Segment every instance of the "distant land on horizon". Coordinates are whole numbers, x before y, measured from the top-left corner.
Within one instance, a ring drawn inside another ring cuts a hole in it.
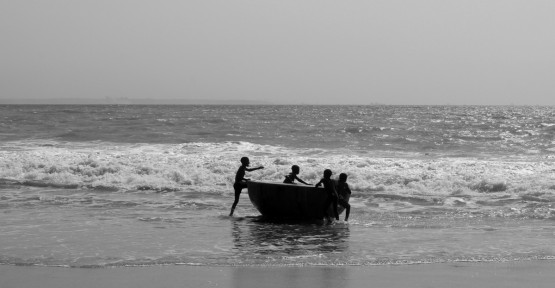
[[[0,98],[0,105],[127,105],[205,105],[273,105],[273,103],[263,101],[241,100],[215,100],[193,99],[142,99],[120,98],[113,98],[107,97],[98,99],[88,98],[50,98],[40,99],[36,98],[6,99]]]
[[[135,99],[122,97],[106,97],[104,98],[22,98],[18,99],[14,98],[0,98],[0,105],[276,105],[280,106],[297,105],[321,105],[326,106],[330,105],[337,106],[554,106],[552,105],[536,105],[532,104],[528,105],[510,104],[489,105],[471,104],[452,104],[448,103],[438,104],[391,104],[372,102],[362,104],[348,103],[341,104],[327,103],[309,103],[305,102],[293,103],[277,103],[261,100],[240,100],[232,99],[228,100],[220,99],[183,99],[173,98],[153,99],[139,98]]]
[[[103,98],[22,98],[18,99],[14,98],[0,98],[0,105],[342,105],[353,105],[357,106],[376,105],[388,105],[386,104],[373,102],[362,104],[345,104],[323,103],[312,103],[302,102],[294,104],[295,103],[277,103],[261,100],[242,100],[232,99],[228,100],[220,99],[183,99],[173,98],[153,99],[139,98],[135,99],[122,97],[107,97]]]

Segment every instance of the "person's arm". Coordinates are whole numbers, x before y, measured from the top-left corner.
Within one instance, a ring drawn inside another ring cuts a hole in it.
[[[245,181],[250,181],[250,179],[244,177],[244,174],[242,180]]]
[[[307,183],[295,175],[296,180],[297,180],[302,183],[306,185],[312,185],[308,183]]]
[[[249,172],[261,169],[264,169],[264,167],[262,166],[258,167],[249,169],[248,168],[245,170]]]
[[[315,186],[315,187],[319,187],[322,183],[322,180],[320,180]]]
[[[346,186],[346,190],[349,195],[351,195],[351,190],[348,184],[346,183],[345,182]]]

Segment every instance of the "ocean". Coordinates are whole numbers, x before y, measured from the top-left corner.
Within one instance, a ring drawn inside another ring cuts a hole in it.
[[[231,106],[82,105],[2,105],[0,112],[0,264],[94,268],[99,267],[173,265],[228,266],[359,266],[470,262],[499,262],[555,259],[555,107],[537,106]],[[314,184],[321,178],[324,169],[331,169],[335,175],[346,172],[352,190],[350,219],[327,225],[316,223],[274,223],[262,221],[244,189],[234,217],[228,216],[233,199],[233,180],[242,156],[250,157],[251,167],[262,165],[265,169],[246,173],[253,180],[281,182],[295,164],[300,166],[299,178]]]

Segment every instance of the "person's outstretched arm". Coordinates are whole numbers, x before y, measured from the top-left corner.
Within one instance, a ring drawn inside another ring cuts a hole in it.
[[[306,185],[312,185],[308,183],[307,183],[301,179],[296,176],[295,175],[296,180],[297,180],[302,183]]]
[[[250,169],[248,168],[247,167],[246,171],[250,171],[249,172],[261,169],[265,169],[264,168],[263,166],[259,166],[261,167],[251,168]]]

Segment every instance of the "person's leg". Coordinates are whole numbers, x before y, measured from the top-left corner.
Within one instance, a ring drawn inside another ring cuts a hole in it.
[[[333,206],[333,212],[336,220],[339,220],[339,216],[337,208],[338,204],[338,199],[335,197],[334,196],[332,200]]]
[[[346,213],[345,217],[345,221],[348,221],[349,216],[350,212],[350,204],[346,203],[348,204],[345,206]]]
[[[331,200],[329,196],[325,200],[323,208],[324,218],[328,220],[328,222],[332,222],[330,220],[330,218],[328,213],[329,207],[332,201]]]
[[[339,198],[338,203],[345,208],[346,213],[345,217],[345,221],[348,221],[349,216],[350,212],[350,204],[343,198]]]
[[[235,183],[237,184],[234,184],[235,197],[234,202],[231,208],[231,210],[229,216],[233,216],[234,211],[239,201],[240,196],[242,188],[240,184],[239,183]]]

